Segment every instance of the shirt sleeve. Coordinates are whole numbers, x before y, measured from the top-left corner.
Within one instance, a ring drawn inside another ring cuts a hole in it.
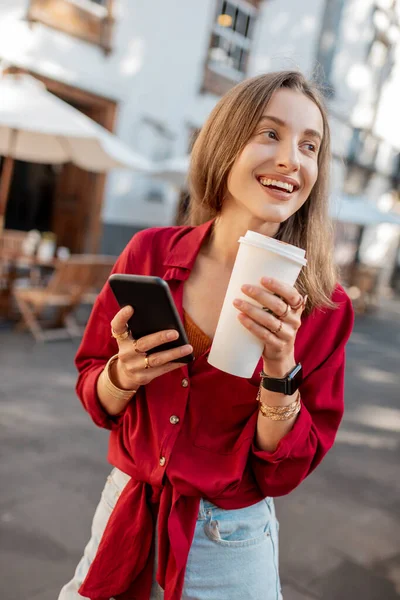
[[[84,407],[96,425],[111,430],[119,427],[123,419],[124,411],[120,414],[115,416],[109,415],[101,405],[97,392],[97,381],[109,358],[118,352],[118,346],[116,341],[111,335],[111,321],[120,308],[107,282],[95,302],[80,345],[74,361],[78,371],[78,377],[76,387],[76,392]],[[133,239],[116,262],[112,272],[119,273],[135,272],[132,257],[132,245]]]
[[[326,335],[331,337],[334,341],[329,355],[322,358],[317,367],[306,375],[300,388],[302,404],[300,413],[291,431],[282,438],[274,452],[261,451],[253,442],[250,455],[250,465],[263,496],[279,496],[287,494],[299,485],[317,466],[332,446],[344,412],[344,391],[345,347],[352,330],[354,318],[350,299],[346,296],[345,302],[338,308],[332,322],[326,324]]]

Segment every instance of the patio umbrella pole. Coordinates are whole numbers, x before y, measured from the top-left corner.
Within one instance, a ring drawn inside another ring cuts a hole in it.
[[[15,162],[13,156],[15,149],[17,138],[17,130],[12,128],[10,137],[8,155],[4,157],[3,166],[0,181],[0,235],[4,229],[6,209],[14,170]]]
[[[13,175],[15,162],[13,158],[7,155],[4,159],[0,182],[0,235],[4,229],[5,214]]]

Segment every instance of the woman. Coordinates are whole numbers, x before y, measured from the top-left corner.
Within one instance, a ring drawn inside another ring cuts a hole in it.
[[[354,322],[351,302],[336,281],[328,213],[329,129],[326,112],[317,90],[297,72],[281,72],[256,77],[237,85],[220,100],[200,133],[193,150],[190,176],[191,192],[191,223],[196,226],[149,229],[136,234],[116,263],[114,272],[158,275],[168,282],[192,345],[147,356],[146,351],[177,335],[173,330],[133,341],[126,324],[133,311],[130,306],[120,310],[107,284],[97,300],[76,358],[79,374],[77,393],[95,423],[111,430],[108,460],[114,466],[93,521],[92,536],[72,581],[63,588],[59,600],[86,598],[94,600],[127,599],[274,600],[281,598],[278,568],[278,534],[272,497],[288,494],[317,466],[332,445],[343,413],[344,351]],[[265,344],[262,357],[250,381],[227,374],[208,365],[207,358],[238,247],[238,238],[249,229],[299,246],[307,250],[308,264],[293,288],[277,280],[262,279],[259,286],[242,287],[246,295],[257,300],[263,308],[235,300],[239,321]],[[288,376],[301,362],[304,377],[298,390],[271,391],[269,384]],[[172,361],[193,351],[197,359],[188,366]]]

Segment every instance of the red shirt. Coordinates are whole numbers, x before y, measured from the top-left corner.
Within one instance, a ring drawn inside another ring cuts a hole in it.
[[[159,563],[157,579],[165,591],[165,600],[177,600],[181,597],[186,563],[192,540],[201,496],[226,509],[236,509],[256,503],[266,496],[287,495],[318,465],[333,443],[344,409],[344,385],[345,345],[352,330],[353,312],[350,300],[339,285],[332,294],[338,309],[317,309],[305,317],[297,335],[295,350],[296,360],[303,364],[304,380],[301,386],[302,408],[292,430],[282,438],[274,452],[261,451],[254,443],[258,411],[256,396],[260,381],[261,359],[251,379],[243,379],[220,371],[207,363],[208,350],[189,365],[154,380],[139,390],[122,415],[111,417],[101,408],[96,391],[96,382],[107,360],[118,351],[116,341],[110,336],[110,323],[119,307],[107,283],[96,301],[76,358],[79,373],[77,392],[85,408],[97,425],[111,430],[108,460],[132,478],[123,491],[109,520],[93,563],[79,592],[92,600],[108,600],[111,596],[121,600],[149,600],[154,556],[154,524],[158,514],[159,532]],[[179,312],[183,316],[182,298],[184,282],[189,276],[200,248],[212,225],[209,221],[198,227],[171,227],[147,229],[135,235],[116,263],[113,272],[159,276],[168,282]]]

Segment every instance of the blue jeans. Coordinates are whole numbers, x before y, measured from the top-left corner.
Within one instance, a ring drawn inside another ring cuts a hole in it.
[[[233,510],[224,510],[205,500],[201,500],[194,536],[187,564],[182,600],[282,600],[278,569],[278,525],[272,498],[267,498],[256,504],[245,508]],[[91,537],[71,581],[62,588],[58,600],[83,600],[78,591],[95,556],[101,538],[109,518],[121,492],[129,480],[129,476],[114,468],[108,478],[92,523]],[[154,579],[151,600],[163,600],[163,592]]]

